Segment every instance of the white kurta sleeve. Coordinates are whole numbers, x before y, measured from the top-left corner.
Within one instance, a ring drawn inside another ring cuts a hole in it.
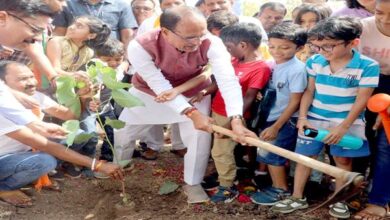
[[[233,66],[231,64],[231,57],[226,48],[222,42],[219,38],[214,36],[210,36],[211,44],[207,54],[212,70],[218,85],[218,87],[224,100],[226,108],[227,116],[239,115],[243,115],[243,97],[241,87],[237,78],[234,72]]]
[[[153,91],[154,93],[159,94],[167,90],[172,89],[172,85],[170,83],[163,75],[161,71],[155,64],[150,54],[135,40],[130,42],[128,49],[128,56],[129,60],[133,66],[135,71],[137,72]],[[180,113],[185,109],[192,106],[186,100],[183,95],[179,95],[173,100],[164,103],[179,113]]]

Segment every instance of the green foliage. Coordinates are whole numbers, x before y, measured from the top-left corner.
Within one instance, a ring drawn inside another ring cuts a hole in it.
[[[118,120],[111,120],[110,118],[106,117],[105,118],[105,125],[108,125],[112,127],[112,128],[119,129],[123,128],[125,126],[125,122]]]
[[[116,90],[112,90],[112,97],[120,106],[125,107],[131,107],[140,106],[144,106],[143,102],[139,99],[138,98],[133,96],[128,92],[122,89],[118,89]]]
[[[78,135],[75,138],[73,143],[75,144],[79,144],[83,143],[87,141],[96,135],[92,134],[86,133],[82,133]]]
[[[67,146],[71,146],[74,142],[75,139],[77,135],[77,133],[80,127],[79,126],[79,121],[77,120],[68,120],[62,124],[62,126],[65,130],[69,132],[67,135],[66,142]]]
[[[72,112],[78,117],[80,116],[81,112],[81,105],[80,100],[74,89],[77,85],[76,81],[73,77],[69,76],[61,76],[56,79],[57,90],[56,91],[56,96],[59,103],[62,104],[71,109]]]
[[[171,193],[175,191],[179,186],[179,185],[174,182],[170,181],[165,181],[167,182],[164,182],[162,186],[160,188],[158,194],[161,195],[166,195]]]
[[[111,77],[111,76],[107,74],[103,74],[105,75],[102,75],[102,80],[104,85],[110,89],[113,90],[128,88],[132,87],[130,86],[132,85],[128,83],[124,83],[116,81],[116,79]]]

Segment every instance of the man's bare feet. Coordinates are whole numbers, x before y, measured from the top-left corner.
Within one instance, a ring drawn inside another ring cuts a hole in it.
[[[386,217],[387,211],[385,207],[375,205],[371,204],[368,204],[366,208],[357,213],[354,217],[354,219],[371,220],[378,220],[383,219]]]
[[[30,197],[29,197],[21,191],[19,190],[15,190],[11,191],[0,191],[0,200],[1,200],[17,207],[28,207],[32,206],[32,201]]]

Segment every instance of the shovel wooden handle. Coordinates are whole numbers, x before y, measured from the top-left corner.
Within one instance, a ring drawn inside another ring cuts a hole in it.
[[[346,182],[353,173],[319,161],[306,156],[295,153],[284,149],[266,142],[253,138],[249,137],[245,137],[245,142],[252,146],[254,146],[276,154],[284,157],[291,160],[304,165],[308,167],[319,171],[334,177],[337,179],[340,179]],[[212,125],[212,129],[216,132],[230,137],[235,139],[236,135],[232,131],[222,127],[216,125]]]

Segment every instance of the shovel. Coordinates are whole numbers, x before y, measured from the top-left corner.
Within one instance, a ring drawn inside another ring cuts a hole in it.
[[[313,211],[317,209],[326,205],[334,203],[338,201],[346,200],[361,192],[364,187],[364,177],[360,173],[352,172],[347,171],[339,168],[316,160],[309,157],[292,152],[271,144],[258,139],[249,137],[245,137],[245,141],[248,145],[264,149],[265,150],[276,154],[306,166],[312,169],[314,169],[333,177],[338,181],[340,181],[344,183],[342,187],[338,190],[333,193],[327,200],[318,206],[308,212]],[[212,125],[212,129],[216,132],[233,138],[237,136],[232,132],[232,131],[222,127],[216,125]]]

